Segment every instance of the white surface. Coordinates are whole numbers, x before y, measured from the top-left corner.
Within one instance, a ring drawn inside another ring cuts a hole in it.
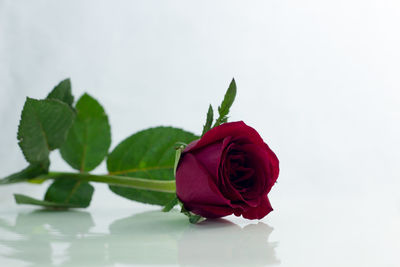
[[[11,186],[6,189],[2,188],[2,196],[0,216],[0,261],[3,266],[140,266],[144,265],[199,266],[268,266],[272,265],[291,266],[399,266],[398,252],[400,248],[400,207],[398,199],[384,194],[374,194],[375,200],[370,197],[357,195],[350,198],[323,198],[310,195],[296,198],[279,192],[272,195],[275,211],[259,222],[230,216],[224,220],[206,221],[198,225],[190,225],[185,217],[177,212],[167,214],[159,212],[156,208],[130,202],[114,196],[102,186],[98,186],[92,206],[85,211],[55,212],[47,212],[28,207],[16,207],[12,200],[12,194],[5,191],[15,191],[40,196],[39,192],[27,186]]]
[[[61,79],[71,76],[75,97],[87,91],[102,103],[110,117],[113,137],[112,147],[137,130],[158,125],[174,125],[197,133],[201,131],[208,104],[218,105],[232,76],[236,79],[239,92],[231,114],[231,120],[243,120],[258,130],[281,160],[281,175],[270,196],[275,211],[258,224],[240,218],[228,217],[234,224],[215,222],[197,226],[187,225],[181,215],[148,213],[155,208],[127,201],[115,196],[104,186],[97,186],[92,206],[82,213],[54,213],[35,212],[35,208],[16,206],[12,200],[12,193],[26,193],[35,197],[43,197],[44,186],[15,185],[0,188],[0,266],[37,265],[114,265],[118,266],[149,264],[189,265],[226,264],[266,265],[275,263],[281,266],[400,266],[400,234],[400,169],[398,164],[400,157],[400,34],[400,3],[395,0],[359,1],[355,0],[323,1],[315,0],[225,1],[0,1],[0,121],[2,128],[0,135],[0,175],[4,176],[26,166],[15,139],[21,109],[26,96],[41,98]],[[52,170],[69,170],[58,154],[52,153]],[[105,172],[104,164],[96,172]]]

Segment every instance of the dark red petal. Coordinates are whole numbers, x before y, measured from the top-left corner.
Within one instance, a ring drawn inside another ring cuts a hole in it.
[[[260,197],[266,193],[268,181],[270,175],[268,172],[269,163],[268,159],[268,155],[264,148],[265,147],[260,147],[253,144],[246,144],[241,146],[241,149],[246,152],[246,157],[247,165],[254,170],[253,181],[253,185],[250,192],[256,195],[256,197]]]
[[[217,184],[218,169],[220,162],[222,150],[222,144],[220,143],[213,143],[199,150],[197,150],[192,153],[191,153],[196,159],[209,173],[215,182]]]
[[[233,210],[230,206],[225,206],[203,205],[194,203],[191,203],[185,206],[186,209],[196,214],[206,218],[217,218],[222,217],[233,214]]]
[[[279,175],[279,161],[275,153],[271,150],[267,144],[263,144],[265,145],[268,156],[268,159],[270,163],[272,173],[271,177],[272,181],[270,182],[275,183]]]
[[[248,219],[261,219],[271,212],[273,209],[269,201],[268,196],[267,198],[266,196],[264,201],[263,199],[258,207],[250,208],[240,214],[245,218]],[[238,216],[237,212],[235,212],[235,215]]]
[[[235,122],[225,123],[217,127],[213,128],[207,132],[205,134],[202,138],[191,143],[184,151],[186,152],[195,150],[207,145],[221,140],[228,136],[244,136],[249,139],[254,143],[260,146],[264,146],[264,143],[262,139],[255,129],[247,125],[242,121]]]
[[[222,206],[229,205],[229,201],[222,195],[209,173],[196,159],[192,154],[186,154],[181,158],[176,175],[176,192],[179,199],[186,205],[190,205],[193,203],[200,203],[204,205]]]
[[[229,160],[228,156],[229,150],[231,146],[234,146],[234,144],[229,142],[233,139],[231,137],[227,137],[223,139],[222,145],[223,151],[221,157],[218,173],[218,175],[217,184],[221,191],[224,196],[232,202],[243,201],[244,201],[239,191],[233,187],[233,186],[230,180],[230,174],[231,170],[229,168],[228,170],[229,164]]]
[[[241,183],[236,182],[241,178],[234,178],[234,179],[225,173],[230,173],[230,170],[224,172],[226,181],[223,184],[219,183],[219,187],[226,198],[234,201],[230,202],[238,204],[242,203],[252,207],[258,206],[260,202],[260,197],[265,195],[267,193],[269,182],[269,168],[268,155],[263,146],[262,147],[249,143],[251,144],[236,145],[237,149],[245,153],[246,163],[246,167],[252,170],[252,176],[247,180]],[[221,166],[222,170],[226,170],[229,165]],[[219,181],[224,181],[223,179],[219,179]]]

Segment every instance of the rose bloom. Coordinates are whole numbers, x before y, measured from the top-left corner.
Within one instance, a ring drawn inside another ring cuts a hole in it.
[[[240,122],[225,123],[206,132],[202,138],[189,144],[182,153],[176,172],[176,192],[179,199],[187,210],[207,218],[216,218],[234,214],[249,219],[261,219],[273,210],[267,195],[279,176],[279,162],[275,154],[262,139],[256,130],[239,121]]]

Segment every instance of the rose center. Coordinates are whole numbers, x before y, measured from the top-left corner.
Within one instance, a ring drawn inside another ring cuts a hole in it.
[[[234,187],[238,190],[242,192],[246,191],[253,186],[254,182],[253,176],[254,174],[254,170],[248,166],[245,153],[238,151],[230,151],[229,156],[228,162],[229,178]]]

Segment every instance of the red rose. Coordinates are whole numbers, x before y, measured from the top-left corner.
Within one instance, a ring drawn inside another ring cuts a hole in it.
[[[207,218],[214,218],[226,216],[233,213],[237,216],[241,215],[248,219],[261,219],[273,210],[271,206],[267,195],[276,181],[279,174],[279,162],[275,154],[264,142],[258,133],[252,128],[241,122],[225,123],[208,131],[202,138],[189,144],[182,153],[176,173],[176,194],[187,210]]]

